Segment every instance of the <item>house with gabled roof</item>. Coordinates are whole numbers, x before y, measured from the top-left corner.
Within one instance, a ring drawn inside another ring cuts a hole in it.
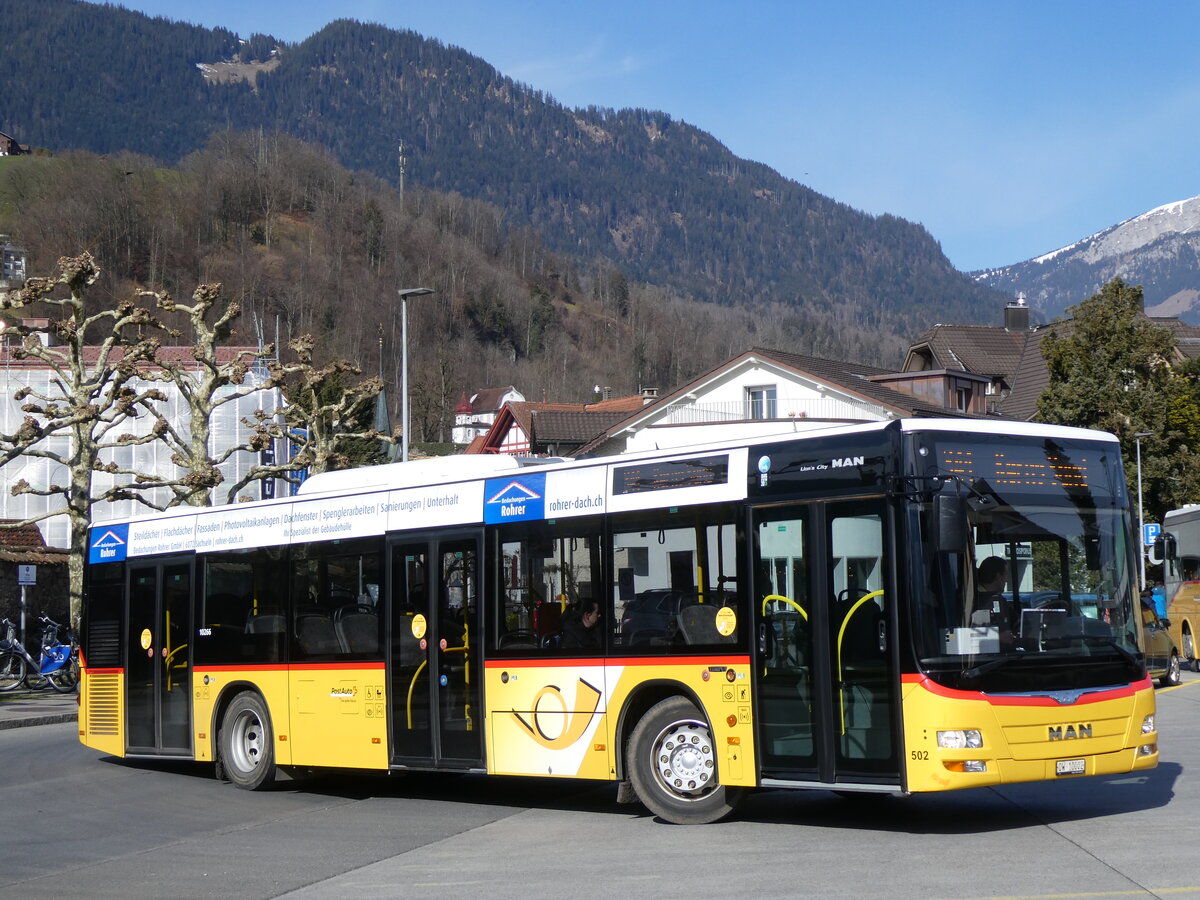
[[[646,401],[645,394],[626,397],[609,398],[593,403],[512,402],[505,404],[492,427],[478,446],[474,445],[467,452],[502,454],[522,456],[573,456],[580,448],[610,426],[628,417],[632,411],[642,408]]]
[[[1003,325],[935,325],[911,346],[903,367],[905,373],[933,376],[952,369],[965,371],[986,379],[986,411],[1014,419],[1029,420],[1036,416],[1038,399],[1048,383],[1049,375],[1041,350],[1042,340],[1056,328],[1070,328],[1070,322],[1031,325],[1028,308],[1022,295],[1005,306]],[[1179,359],[1200,357],[1200,327],[1189,325],[1174,317],[1148,317],[1150,321],[1174,332]]]
[[[28,146],[19,144],[17,140],[6,133],[0,132],[0,156],[8,156],[26,154],[30,152]]]
[[[451,435],[452,443],[463,446],[470,445],[475,439],[486,434],[495,422],[503,406],[510,402],[521,402],[525,400],[524,395],[511,385],[503,388],[484,388],[469,397],[464,392],[454,410],[455,420]]]
[[[971,416],[983,414],[982,391],[987,380],[967,372],[902,373],[858,363],[837,361],[765,348],[752,348],[678,389],[638,409],[597,433],[575,453],[605,455],[628,451],[695,444],[721,436],[715,429],[736,430],[739,435],[775,434],[785,430],[808,430],[836,424],[877,421],[916,416]]]

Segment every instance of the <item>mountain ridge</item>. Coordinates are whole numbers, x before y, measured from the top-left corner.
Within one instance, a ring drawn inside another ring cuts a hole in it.
[[[1145,287],[1146,312],[1153,316],[1176,316],[1191,324],[1200,324],[1200,195],[1155,207],[1065,246],[1020,263],[971,273],[977,281],[1000,290],[1024,294],[1032,307],[1048,318],[1054,318],[1093,294],[1114,277]]]
[[[5,115],[26,144],[109,153],[125,149],[170,161],[180,159],[220,128],[276,130],[327,147],[345,165],[397,182],[396,142],[404,141],[409,184],[485,200],[501,207],[512,224],[537,228],[550,248],[585,262],[605,260],[639,280],[710,302],[748,306],[775,301],[818,313],[849,327],[908,337],[921,333],[930,320],[992,321],[1003,298],[954,269],[925,228],[891,215],[871,216],[818,193],[762,164],[737,158],[717,137],[661,111],[591,107],[569,109],[542,92],[506,76],[482,58],[415,33],[340,18],[296,44],[282,44],[279,64],[248,82],[208,83],[196,65],[237,57],[243,46],[228,29],[209,30],[73,0],[27,0],[9,10],[10,47],[50,47],[46,53],[14,52],[0,57],[0,78],[11,85]],[[88,81],[95,89],[84,104],[64,82]],[[56,28],[70,39],[55,41]]]

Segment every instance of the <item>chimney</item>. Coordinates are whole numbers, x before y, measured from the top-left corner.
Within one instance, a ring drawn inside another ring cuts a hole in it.
[[[1029,331],[1029,310],[1024,293],[1017,293],[1017,298],[1006,305],[1004,313],[1004,327],[1007,332]]]
[[[655,402],[658,398],[658,388],[652,387],[641,387],[640,392],[642,398],[643,406],[645,406]]]
[[[602,400],[605,401],[612,399],[612,388],[608,386],[604,386],[601,392]]]

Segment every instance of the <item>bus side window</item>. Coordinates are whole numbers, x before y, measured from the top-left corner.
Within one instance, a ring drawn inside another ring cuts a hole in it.
[[[601,630],[588,635],[587,646],[571,646],[581,644],[575,627],[584,606],[599,596],[602,554],[602,520],[593,518],[580,518],[554,522],[516,523],[503,529],[493,574],[496,606],[492,611],[492,649],[497,653],[577,654],[602,652],[604,645]],[[564,627],[572,632],[573,638],[564,641]],[[602,612],[597,629],[603,628],[606,617]]]
[[[285,572],[286,551],[281,548],[264,548],[256,550],[213,554],[204,557],[204,597],[197,617],[194,661],[199,664],[231,664],[243,662],[282,662],[284,650],[287,578]]]

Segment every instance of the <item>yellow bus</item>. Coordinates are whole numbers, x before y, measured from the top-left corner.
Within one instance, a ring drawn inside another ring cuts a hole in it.
[[[1075,429],[962,418],[828,426],[778,436],[575,461],[476,455],[313,475],[293,497],[102,523],[91,528],[83,627],[81,741],[103,753],[126,758],[175,758],[213,764],[218,776],[246,789],[265,788],[278,770],[340,767],[381,772],[443,771],[606,780],[668,822],[701,824],[723,817],[747,791],[759,788],[902,794],[1143,770],[1158,762],[1154,696],[1141,651],[1131,522],[1117,441],[1109,435]],[[984,597],[975,570],[990,557],[989,585],[1003,575],[1004,588]]]
[[[1195,671],[1200,671],[1200,661],[1197,657],[1197,642],[1200,637],[1200,504],[1166,512],[1159,537],[1150,548],[1151,562],[1162,565],[1165,599],[1165,610],[1172,639],[1182,655],[1184,665]]]

